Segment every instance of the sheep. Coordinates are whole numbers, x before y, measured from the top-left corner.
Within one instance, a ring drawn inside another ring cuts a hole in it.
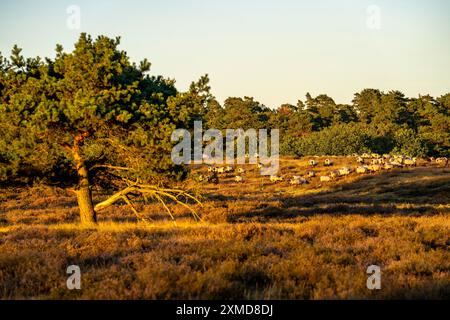
[[[240,183],[244,182],[244,178],[241,176],[236,176],[234,179],[236,183]]]
[[[221,174],[225,173],[225,168],[223,167],[219,167],[221,168],[217,168],[216,171],[217,173]]]
[[[360,157],[357,158],[357,163],[362,164],[364,164],[364,158]]]
[[[390,155],[388,154],[383,154],[382,158],[386,159],[386,160],[390,158]]]
[[[437,164],[443,164],[445,168],[449,163],[449,159],[445,157],[439,157],[441,158],[437,158],[436,161]]]
[[[376,159],[380,158],[380,155],[376,153],[372,153],[371,156],[371,157]]]
[[[309,181],[306,179],[302,177],[299,179],[299,180],[301,184],[309,184]]]
[[[333,179],[329,176],[321,176],[320,179],[321,182],[329,182]]]
[[[238,168],[237,172],[241,174],[245,173],[245,169],[241,168]]]
[[[228,167],[225,167],[224,171],[227,173],[230,173],[234,171],[234,168],[230,166],[226,166]]]
[[[392,165],[391,166],[400,168],[403,167],[403,164],[400,162],[396,160],[391,161],[388,165]]]
[[[406,159],[404,160],[404,164],[407,166],[416,166],[417,164],[417,159],[415,158],[411,158],[413,159]]]
[[[382,166],[377,164],[378,165],[372,165],[368,166],[369,171],[373,172],[377,172],[382,170]]]
[[[273,176],[270,176],[270,181],[274,183],[283,181],[283,177],[279,177],[275,175],[271,175]]]
[[[402,166],[404,163],[404,156],[396,156],[392,157],[395,159],[393,161],[401,164]]]
[[[315,160],[310,160],[309,163],[309,165],[313,167],[318,165],[318,162]]]
[[[288,182],[292,185],[300,185],[307,184],[308,182],[307,180],[299,176],[293,176],[291,180]]]
[[[308,174],[308,177],[312,178],[316,176],[315,171],[308,171],[307,176]]]
[[[211,166],[208,167],[208,172],[210,173],[215,172],[215,168]]]
[[[356,169],[356,173],[361,174],[365,174],[369,172],[369,170],[367,166],[361,166]]]
[[[340,176],[344,176],[348,175],[352,172],[351,168],[345,167],[346,168],[342,168],[338,170]]]
[[[372,165],[383,164],[384,162],[383,158],[375,158],[377,159],[372,159],[371,162]]]
[[[333,163],[330,159],[326,159],[325,162],[325,164],[323,165],[328,166],[332,166],[333,164]]]

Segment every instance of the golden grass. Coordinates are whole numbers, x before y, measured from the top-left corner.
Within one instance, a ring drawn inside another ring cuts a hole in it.
[[[75,199],[63,190],[42,187],[30,189],[3,190],[0,196],[0,299],[29,298],[48,299],[337,299],[450,298],[450,170],[431,166],[397,170],[364,176],[352,175],[330,184],[321,184],[316,177],[308,186],[291,186],[286,182],[274,184],[259,176],[252,166],[246,166],[246,184],[235,183],[232,175],[222,177],[219,185],[199,184],[190,181],[188,186],[204,194],[203,222],[195,224],[185,208],[170,205],[177,218],[177,225],[171,222],[160,205],[138,203],[137,208],[154,221],[149,223],[138,222],[126,206],[117,205],[101,213],[96,227],[79,226]],[[78,264],[82,271],[82,291],[70,291],[65,288],[66,266]],[[382,290],[372,291],[366,288],[366,267],[372,263],[382,267]],[[306,174],[308,160],[282,159],[282,171],[285,176]],[[336,165],[331,168],[317,167],[318,174],[349,164],[349,158],[335,158]],[[206,167],[197,167],[194,173],[205,173]]]

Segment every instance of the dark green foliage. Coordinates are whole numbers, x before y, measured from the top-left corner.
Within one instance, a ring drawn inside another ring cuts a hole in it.
[[[274,112],[270,127],[281,129],[281,153],[287,155],[347,155],[364,152],[387,153],[395,153],[418,157],[431,156],[450,156],[450,94],[435,99],[429,96],[420,96],[416,99],[407,98],[400,91],[391,91],[387,93],[372,89],[366,89],[356,94],[352,105],[336,105],[333,100],[325,95],[320,95],[314,99],[308,93],[305,107],[300,101],[300,107],[295,110],[284,105]],[[304,120],[300,122],[295,122],[300,116]]]
[[[427,155],[427,150],[424,142],[419,135],[418,135],[411,129],[401,128],[395,132],[394,139],[395,143],[395,147],[392,151],[396,154],[402,154],[410,156],[419,157],[423,157]]]
[[[249,97],[239,98],[233,98],[225,99],[224,107],[223,125],[227,128],[241,128],[245,130],[252,128],[256,129],[265,128],[270,110],[266,107],[253,99]],[[222,128],[216,128],[219,129],[224,129]]]
[[[349,155],[355,153],[362,153],[369,150],[370,136],[367,134],[362,126],[358,124],[339,124],[311,134],[302,138],[288,141],[282,146],[281,150],[285,152],[293,152],[296,156],[317,155]]]
[[[382,94],[380,90],[374,89],[363,89],[360,93],[356,93],[353,100],[353,105],[355,109],[359,116],[361,122],[367,123],[371,122],[378,109],[381,104],[381,100]]]

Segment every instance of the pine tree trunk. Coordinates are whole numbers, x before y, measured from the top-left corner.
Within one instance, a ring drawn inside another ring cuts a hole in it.
[[[81,224],[94,224],[97,222],[96,213],[94,209],[92,198],[92,193],[89,178],[89,174],[88,170],[84,161],[80,155],[78,146],[76,143],[73,149],[73,154],[75,162],[79,180],[78,188],[75,192],[77,196],[78,208],[79,206]]]
[[[76,191],[78,205],[80,213],[81,224],[87,225],[88,224],[92,224],[96,223],[96,212],[95,212],[92,200],[92,193],[89,187],[81,187]]]

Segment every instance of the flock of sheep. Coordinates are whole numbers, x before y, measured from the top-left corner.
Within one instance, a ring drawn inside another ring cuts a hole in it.
[[[354,172],[357,174],[367,174],[379,172],[383,170],[389,170],[397,168],[417,166],[417,159],[400,155],[391,156],[386,154],[381,156],[377,154],[370,154],[356,155],[352,156],[358,165],[356,168],[348,166],[335,170],[330,171],[324,175],[320,175],[319,179],[321,183],[331,182],[339,177],[344,177],[349,175]],[[219,175],[224,174],[237,173],[234,178],[235,183],[243,183],[245,180],[243,174],[247,171],[243,168],[233,168],[232,166],[220,167],[216,167],[208,167],[209,177],[200,176],[200,181],[206,181],[217,184],[219,183]],[[289,180],[289,184],[294,185],[301,185],[308,184],[310,179],[316,177],[316,173],[313,169],[319,165],[318,160],[310,160],[309,165],[311,169],[307,172],[306,176],[292,176]],[[445,167],[449,165],[449,158],[430,158],[429,161],[434,162]],[[284,177],[274,175],[269,177],[270,182],[275,183],[284,182]],[[323,163],[324,167],[329,167],[333,166],[333,160],[329,159],[325,159]],[[263,166],[259,162],[256,167],[259,169]]]

